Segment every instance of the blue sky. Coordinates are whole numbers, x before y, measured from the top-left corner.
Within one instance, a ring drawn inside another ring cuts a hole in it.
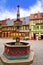
[[[9,9],[13,8],[17,8],[16,7],[19,3],[20,7],[27,9],[28,7],[29,9],[29,7],[34,5],[37,1],[38,0],[6,0],[5,4],[4,4],[6,8],[11,8]]]
[[[39,11],[43,11],[43,0],[0,0],[0,19],[12,18],[16,18],[16,12],[17,8],[16,7],[19,3],[20,7],[20,17],[22,17],[28,16],[32,13],[35,13]],[[22,14],[21,15],[21,13],[22,13]],[[26,16],[24,16],[24,15],[25,15]]]
[[[15,7],[19,4],[22,8],[29,8],[29,7],[34,5],[37,1],[38,0],[0,0],[2,6],[8,8],[12,9],[10,8],[17,8]]]

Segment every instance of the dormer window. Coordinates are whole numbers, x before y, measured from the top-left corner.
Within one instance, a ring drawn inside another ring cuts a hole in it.
[[[37,14],[35,14],[35,18],[37,18]]]

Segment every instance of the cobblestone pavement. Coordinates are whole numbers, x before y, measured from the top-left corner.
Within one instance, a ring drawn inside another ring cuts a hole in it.
[[[32,64],[30,65],[43,65],[43,41],[30,41],[31,48],[35,53],[34,60]]]
[[[41,41],[42,40],[38,41],[39,40],[35,41],[29,40],[30,41],[26,41],[30,43],[31,49],[32,50],[33,50],[35,54],[34,59],[32,64],[29,65],[43,65],[43,40]],[[0,41],[1,45],[8,41],[9,41],[9,42],[13,40],[11,39],[5,39],[7,40],[3,39],[0,39]],[[0,65],[3,65],[1,61],[0,59]],[[15,41],[14,39],[13,41]]]

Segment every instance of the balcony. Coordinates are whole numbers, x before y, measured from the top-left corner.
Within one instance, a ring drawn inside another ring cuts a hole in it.
[[[37,32],[43,32],[43,30],[36,29],[38,30],[34,29],[36,30],[32,30],[30,31]]]
[[[29,30],[18,30],[21,32],[29,32]]]

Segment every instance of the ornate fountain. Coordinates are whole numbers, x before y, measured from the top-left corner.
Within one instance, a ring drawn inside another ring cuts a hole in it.
[[[4,52],[2,56],[1,55],[1,59],[4,64],[4,65],[8,63],[10,65],[11,64],[12,65],[12,63],[15,64],[16,63],[20,63],[20,64],[21,65],[21,63],[26,63],[25,62],[27,63],[33,60],[34,52],[33,53],[30,49],[30,47],[29,42],[28,44],[26,40],[26,42],[22,41],[21,43],[20,38],[21,37],[16,37],[16,42],[9,42],[5,43],[4,47],[5,45],[4,50]],[[21,22],[19,18],[19,5],[18,7],[17,20],[16,19],[15,24]],[[16,31],[18,31],[20,26],[17,25],[17,27],[18,27]]]
[[[27,59],[29,57],[30,51],[30,47],[29,43],[24,42],[20,42],[20,38],[17,37],[16,40],[16,42],[10,42],[5,44],[5,48],[4,55],[8,60],[16,60],[23,59]]]

